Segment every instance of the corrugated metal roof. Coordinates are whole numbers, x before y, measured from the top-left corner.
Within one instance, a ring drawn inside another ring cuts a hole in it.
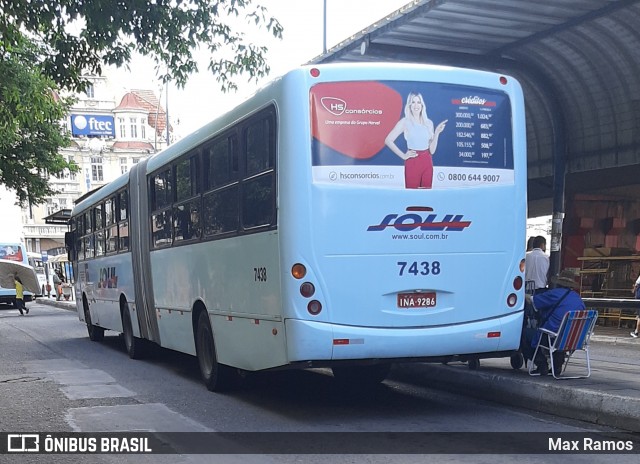
[[[580,184],[595,179],[603,189],[623,185],[624,175],[637,184],[640,174],[640,0],[416,0],[314,59],[313,63],[343,61],[395,61],[443,64],[502,72],[516,77],[523,86],[527,110],[529,194],[531,200],[552,197],[554,131],[565,139],[567,158],[567,190],[579,189]],[[623,176],[602,176],[601,169],[626,167]]]

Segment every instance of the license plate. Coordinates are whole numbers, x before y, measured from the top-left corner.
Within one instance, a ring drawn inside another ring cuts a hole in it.
[[[425,308],[432,307],[436,306],[436,292],[415,292],[413,293],[401,293],[397,295],[397,304],[399,308]]]

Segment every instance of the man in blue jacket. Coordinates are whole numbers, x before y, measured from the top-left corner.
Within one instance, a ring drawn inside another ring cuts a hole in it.
[[[527,295],[527,299],[533,306],[538,315],[539,327],[557,332],[566,313],[573,310],[582,310],[586,308],[579,294],[575,291],[579,286],[575,280],[575,274],[569,270],[564,270],[550,280],[555,287],[543,293],[538,293],[532,297]],[[523,353],[526,359],[531,359],[541,335],[537,329],[526,329],[525,333],[527,353]],[[534,362],[537,367],[536,373],[547,376],[549,369],[546,357],[539,350]],[[564,353],[554,353],[554,369],[559,372],[564,361]]]

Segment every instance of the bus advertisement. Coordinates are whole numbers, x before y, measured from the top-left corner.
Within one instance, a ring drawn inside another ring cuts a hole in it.
[[[233,110],[147,160],[75,205],[66,239],[76,278],[75,293],[80,320],[86,323],[91,340],[102,340],[105,330],[121,332],[130,357],[140,357],[149,343],[197,356],[205,386],[215,392],[233,387],[240,373],[272,369],[329,367],[337,380],[347,383],[372,383],[384,380],[393,362],[466,360],[476,367],[480,358],[511,356],[518,348],[523,317],[526,208],[526,153],[524,105],[521,87],[513,77],[481,71],[422,65],[378,64],[305,65],[276,80]]]

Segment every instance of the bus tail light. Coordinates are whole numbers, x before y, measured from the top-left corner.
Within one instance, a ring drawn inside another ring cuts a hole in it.
[[[302,296],[306,298],[310,298],[315,292],[315,288],[313,284],[309,282],[304,282],[300,287],[300,292]]]
[[[524,273],[525,271],[525,259],[522,259],[520,262],[519,269],[520,267],[520,272]]]
[[[292,268],[291,272],[293,277],[297,279],[301,279],[305,277],[306,273],[306,268],[303,264],[297,263],[292,266]]]
[[[514,293],[513,293],[509,295],[507,299],[507,305],[510,307],[514,307],[516,304],[518,299],[516,294]]]
[[[517,276],[514,280],[513,282],[513,286],[515,290],[519,290],[522,288],[523,284],[523,280],[521,276]]]
[[[309,313],[314,316],[319,314],[322,310],[322,306],[320,302],[316,300],[313,300],[308,303],[307,308]]]

